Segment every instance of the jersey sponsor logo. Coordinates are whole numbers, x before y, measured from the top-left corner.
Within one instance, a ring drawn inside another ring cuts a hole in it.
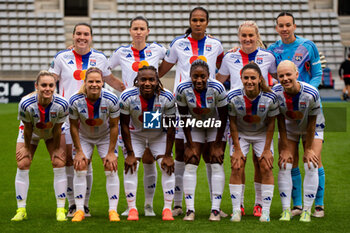
[[[87,110],[83,109],[79,112],[82,113],[86,113],[86,111]]]
[[[147,56],[149,57],[152,56],[152,51],[151,50],[147,50],[145,51],[146,55]]]
[[[41,129],[48,129],[53,128],[53,123],[51,122],[46,122],[48,123],[43,122],[39,122],[36,124],[36,128]]]
[[[240,63],[240,60],[238,59],[233,63]]]
[[[101,107],[101,113],[107,113],[107,107]]]
[[[262,64],[263,62],[263,58],[259,57],[256,59],[256,63],[258,64]]]
[[[84,80],[85,78],[85,76],[86,70],[77,70],[75,71],[74,71],[73,75],[74,79],[79,80]]]
[[[191,103],[195,103],[194,99],[191,99],[187,102]]]
[[[161,127],[161,114],[158,109],[157,111],[147,111],[143,112],[143,120],[144,118],[143,124],[143,128],[146,129],[160,129]]]
[[[260,112],[264,112],[266,110],[266,106],[262,104],[260,105],[259,106],[259,110]]]
[[[90,62],[90,66],[96,66],[96,59],[91,59]]]
[[[140,110],[138,106],[136,106],[132,109],[136,110]]]
[[[183,50],[186,51],[190,51],[189,47],[187,47]]]
[[[205,46],[205,50],[207,51],[211,51],[212,49],[212,45],[209,44]]]
[[[295,120],[301,120],[303,117],[304,116],[302,112],[298,111],[293,111],[289,110],[286,112],[286,116],[290,119]]]
[[[90,126],[99,126],[103,124],[103,120],[99,118],[94,118],[96,119],[88,118],[90,119],[86,119],[85,123]]]
[[[57,112],[52,112],[50,113],[51,117],[52,118],[56,118],[57,116]]]
[[[213,103],[213,98],[214,97],[211,96],[207,97],[207,103]]]
[[[129,52],[128,55],[127,54],[126,58],[131,58],[132,56]]]
[[[73,64],[74,66],[74,64],[73,60],[71,60],[67,63],[69,64]]]
[[[295,56],[295,60],[297,61],[301,61],[303,58],[303,54],[301,53],[296,53]]]

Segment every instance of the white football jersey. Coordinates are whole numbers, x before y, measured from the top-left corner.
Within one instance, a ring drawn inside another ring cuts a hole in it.
[[[119,117],[120,113],[118,97],[111,92],[103,88],[102,88],[100,97],[95,103],[91,103],[84,94],[75,94],[70,98],[69,103],[69,118],[75,120],[79,119],[80,123],[79,133],[86,138],[98,139],[105,136],[109,134],[109,119]]]
[[[241,80],[241,69],[247,64],[251,61],[254,61],[259,67],[265,80],[266,80],[267,85],[273,85],[272,78],[269,74],[277,73],[276,63],[275,58],[273,54],[263,49],[259,48],[252,53],[248,54],[244,53],[241,49],[235,52],[229,52],[224,55],[223,61],[219,70],[219,73],[223,75],[230,75],[230,85],[231,85],[230,89],[236,89],[244,87]]]
[[[286,120],[286,125],[287,133],[294,134],[306,134],[307,125],[308,121],[308,116],[317,115],[316,126],[316,131],[322,131],[325,126],[325,120],[322,111],[320,103],[320,98],[319,93],[316,88],[304,82],[299,81],[301,88],[298,94],[294,96],[291,96],[284,92],[284,87],[280,84],[278,84],[273,87],[274,92],[276,93],[279,104],[280,112],[285,116]]]
[[[111,69],[115,68],[116,66],[120,65],[122,70],[122,79],[124,84],[126,88],[130,88],[134,86],[134,80],[137,75],[138,69],[144,65],[153,66],[157,69],[160,61],[164,59],[166,52],[166,48],[161,45],[154,42],[154,43],[150,44],[146,44],[146,47],[140,51],[132,47],[132,45],[122,46],[115,50],[111,56],[109,60]]]
[[[52,62],[50,66],[49,71],[59,76],[59,94],[66,98],[68,100],[75,93],[79,90],[83,83],[85,78],[85,73],[88,68],[92,67],[96,67],[102,70],[103,76],[107,76],[111,74],[111,72],[108,68],[109,64],[107,59],[103,53],[93,49],[91,49],[90,52],[84,55],[80,55],[73,50],[64,50],[57,53]]]
[[[165,61],[169,63],[176,64],[176,73],[174,87],[174,93],[180,81],[186,80],[190,78],[190,68],[193,61],[197,59],[201,59],[206,61],[209,67],[210,77],[215,79],[216,69],[216,63],[221,62],[223,55],[223,48],[221,43],[219,40],[205,36],[204,38],[198,41],[193,39],[190,34],[186,39],[184,35],[174,39],[170,45],[170,49],[169,49],[165,58]]]
[[[39,104],[38,99],[37,93],[34,92],[22,98],[19,104],[18,119],[24,122],[32,123],[33,127],[33,133],[40,137],[40,138],[47,139],[52,137],[52,130],[55,124],[63,123],[68,115],[68,102],[61,96],[55,93],[53,96],[52,102],[45,108]]]
[[[170,91],[165,89],[160,91],[160,95],[156,94],[152,98],[148,100],[143,98],[138,87],[134,87],[123,91],[120,97],[120,103],[121,113],[125,115],[130,115],[130,132],[148,132],[146,133],[156,132],[157,133],[162,131],[162,127],[159,129],[143,129],[144,117],[143,119],[144,112],[156,112],[160,114],[160,122],[162,122],[162,117],[165,115],[175,115],[176,110],[175,107],[175,100],[173,95]]]
[[[189,107],[189,113],[195,118],[199,120],[206,120],[212,118],[219,119],[217,111],[217,107],[223,107],[227,105],[227,98],[225,89],[223,85],[219,81],[211,79],[207,81],[207,89],[199,93],[194,89],[192,81],[190,80],[182,82],[177,87],[175,95],[178,106]]]
[[[228,115],[237,117],[237,125],[240,135],[251,137],[256,137],[258,138],[266,134],[267,126],[267,118],[270,117],[277,116],[279,113],[278,103],[276,94],[272,92],[261,92],[253,101],[247,98],[245,94],[244,89],[234,89],[227,94],[228,98]]]

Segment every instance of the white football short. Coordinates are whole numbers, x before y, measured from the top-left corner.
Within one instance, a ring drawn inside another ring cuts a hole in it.
[[[155,160],[157,156],[166,154],[165,153],[166,147],[166,142],[167,134],[164,132],[160,132],[155,134],[143,132],[134,133],[130,132],[131,138],[131,143],[133,148],[134,154],[136,158],[142,158],[142,157],[147,146],[149,148]],[[124,157],[128,154],[124,153]]]
[[[264,149],[265,145],[266,137],[262,137],[259,139],[256,138],[252,139],[246,136],[243,137],[239,136],[239,141],[242,152],[246,157],[249,152],[250,146],[251,144],[253,149],[253,150],[255,153],[256,157],[260,157]],[[231,157],[234,151],[232,140],[231,138],[230,143],[230,155]],[[270,149],[272,153],[272,155],[274,154],[274,150],[273,139],[270,146]]]
[[[69,145],[73,144],[72,138],[70,132],[70,125],[69,121],[67,122],[66,120],[62,126],[62,134],[65,135],[65,140],[67,145]]]
[[[19,127],[19,131],[17,139],[17,143],[25,143],[24,138],[24,126],[22,122],[21,122]],[[47,138],[40,138],[37,134],[33,133],[32,132],[32,136],[30,144],[34,145],[38,145],[40,140],[41,139],[43,139],[45,141],[52,138],[52,134],[51,136]]]

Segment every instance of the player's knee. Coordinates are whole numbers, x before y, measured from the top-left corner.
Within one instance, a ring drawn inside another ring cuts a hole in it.
[[[52,166],[55,168],[60,168],[66,166],[66,161],[61,159],[57,157],[53,157],[52,162]]]
[[[191,157],[187,159],[186,164],[198,165],[199,163],[199,161],[197,157],[193,155],[192,157],[191,155]]]
[[[273,168],[269,167],[265,159],[262,159],[260,163],[259,161],[259,166],[261,173],[262,174],[266,174],[266,173],[271,171],[272,169]]]
[[[23,160],[17,161],[17,167],[21,170],[27,170],[29,169],[31,164],[31,160],[29,158],[25,157],[26,158],[21,159]]]
[[[307,163],[304,163],[304,167],[305,173],[317,173],[318,175],[318,166],[316,166],[311,162],[309,163],[310,167],[310,169]]]
[[[76,172],[77,171],[81,171],[88,170],[88,164],[86,163],[80,163],[76,166],[75,167]]]

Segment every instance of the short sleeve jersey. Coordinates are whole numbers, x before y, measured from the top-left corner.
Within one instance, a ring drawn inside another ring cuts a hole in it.
[[[299,76],[298,80],[308,83],[317,88],[321,82],[322,78],[322,69],[318,50],[315,44],[311,41],[296,35],[296,39],[293,43],[287,44],[284,43],[280,40],[269,46],[268,50],[272,51],[276,59],[277,65],[284,60],[289,60],[293,62],[298,67],[299,71]]]
[[[19,104],[18,119],[24,122],[32,123],[33,127],[33,132],[41,138],[47,139],[52,137],[52,130],[55,124],[63,123],[66,119],[68,115],[68,102],[61,96],[57,94],[54,94],[51,103],[47,106],[45,108],[39,104],[37,94],[33,93],[26,96],[22,98]]]
[[[254,100],[250,100],[245,94],[244,89],[233,89],[228,94],[228,112],[229,116],[237,116],[237,125],[239,133],[242,135],[250,137],[258,137],[266,135],[267,125],[267,118],[277,116],[279,113],[278,103],[276,94],[272,92],[261,92]]]
[[[96,67],[102,70],[103,76],[107,76],[111,74],[111,72],[108,67],[108,60],[103,53],[93,49],[91,49],[90,52],[84,55],[80,55],[73,50],[64,50],[57,53],[52,62],[50,66],[49,71],[59,76],[59,94],[66,98],[68,100],[75,93],[79,90],[83,83],[85,78],[85,73],[88,68],[92,67]]]
[[[210,77],[215,79],[216,69],[216,63],[222,61],[223,55],[223,48],[221,43],[219,40],[205,36],[204,38],[198,41],[193,39],[191,36],[185,37],[184,35],[174,39],[170,45],[170,49],[169,49],[165,58],[166,62],[174,64],[177,63],[176,69],[176,73],[174,87],[174,92],[181,81],[189,79],[190,75],[190,68],[193,61],[199,59],[206,61],[209,66]]]
[[[252,61],[253,61],[258,65],[261,70],[262,74],[268,85],[273,85],[272,78],[269,74],[277,73],[276,62],[275,58],[273,54],[263,49],[260,48],[249,54],[244,53],[241,49],[235,52],[229,52],[224,55],[223,61],[219,70],[219,73],[223,75],[230,75],[230,79],[231,87],[230,89],[236,89],[244,87],[241,81],[241,69],[247,64]]]
[[[161,129],[143,129],[143,124],[144,120],[143,118],[144,112],[157,112],[161,114],[160,119],[162,123],[162,116],[167,115],[175,115],[176,110],[175,105],[175,100],[173,95],[170,91],[165,89],[161,90],[159,94],[155,94],[151,99],[146,99],[142,97],[140,91],[138,87],[133,87],[126,90],[121,94],[120,99],[120,106],[122,114],[130,116],[130,131],[134,133],[141,132],[158,132],[163,130]]]
[[[140,51],[134,48],[130,45],[126,46],[122,46],[115,50],[111,56],[109,60],[111,69],[112,69],[120,65],[122,70],[122,79],[124,84],[126,88],[130,88],[134,86],[134,79],[136,78],[137,74],[139,68],[145,65],[150,66],[154,66],[157,70],[160,61],[164,59],[166,52],[166,48],[161,45],[154,42],[154,43],[150,44],[146,44],[146,47]]]
[[[286,120],[286,128],[288,133],[295,134],[305,134],[306,132],[308,120],[308,116],[317,115],[317,124],[319,124],[319,127],[324,128],[324,118],[322,112],[320,104],[320,98],[317,89],[309,84],[303,82],[299,82],[301,87],[300,91],[297,95],[293,96],[288,95],[281,84],[278,84],[273,87],[274,92],[276,93],[279,104],[280,112],[285,116]]]
[[[185,107],[187,106],[191,115],[195,118],[199,120],[206,120],[210,118],[218,119],[217,107],[222,107],[227,106],[227,98],[225,89],[223,85],[219,81],[215,80],[208,80],[206,89],[200,93],[195,90],[193,86],[192,81],[188,80],[180,83],[177,88],[175,95],[178,106]]]
[[[120,113],[119,105],[119,101],[117,96],[107,90],[103,88],[101,92],[100,98],[94,103],[87,99],[85,94],[75,94],[70,98],[69,103],[69,119],[79,120],[80,122],[79,134],[87,138],[95,139],[103,137],[109,134],[109,119],[119,117]]]

